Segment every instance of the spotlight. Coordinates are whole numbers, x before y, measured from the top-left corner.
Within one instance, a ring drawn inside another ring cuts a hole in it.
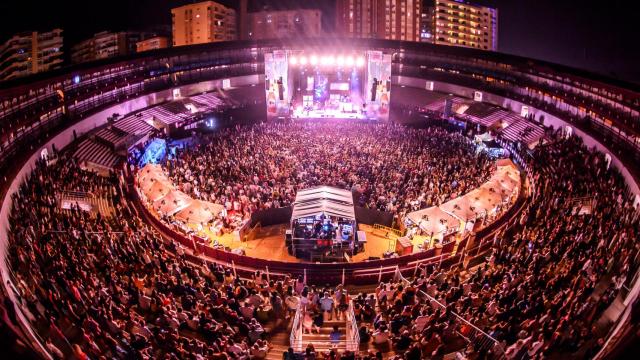
[[[365,61],[363,57],[359,57],[357,60],[357,66],[360,67],[364,66]]]
[[[306,65],[307,63],[307,58],[304,56],[303,55],[300,59],[300,64],[302,65]]]
[[[352,56],[348,56],[346,60],[347,66],[353,66],[354,64],[354,58]]]
[[[334,65],[335,61],[335,57],[333,56],[329,56],[327,60],[328,61],[328,65]]]
[[[312,65],[316,65],[318,63],[318,59],[316,55],[312,55],[310,58],[310,64]]]
[[[290,59],[290,64],[292,65],[296,65],[298,62],[297,58],[294,56],[293,55]]]
[[[329,57],[327,56],[323,56],[321,59],[321,65],[325,66],[329,65]]]
[[[337,57],[336,62],[338,66],[343,66],[345,62],[345,60],[343,56],[341,55]]]

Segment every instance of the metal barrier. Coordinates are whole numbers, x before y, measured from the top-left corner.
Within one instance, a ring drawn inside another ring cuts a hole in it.
[[[472,324],[454,311],[447,311],[454,319],[456,326],[456,333],[470,343],[473,343],[477,349],[490,350],[494,353],[494,359],[501,359],[505,357],[504,349],[501,343],[497,340],[479,328]],[[418,291],[419,296],[429,301],[432,306],[437,306],[446,312],[447,310],[446,306],[420,289]],[[412,282],[408,281],[398,270],[398,275],[403,283],[408,285]]]
[[[352,299],[349,303],[349,307],[346,314],[346,339],[346,349],[349,351],[357,352],[359,349],[360,340],[359,331],[353,308],[353,302]]]
[[[403,235],[401,230],[389,227],[384,225],[378,224],[377,223],[373,225],[373,227],[374,229],[386,231],[388,233],[390,233],[398,237],[402,237]]]
[[[302,308],[299,303],[297,307],[296,313],[294,317],[290,338],[290,345],[296,352],[300,352],[303,350],[302,335],[303,325],[301,317],[303,312]]]

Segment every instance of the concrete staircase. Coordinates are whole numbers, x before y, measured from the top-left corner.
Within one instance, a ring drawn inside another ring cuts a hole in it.
[[[317,352],[328,352],[333,348],[329,337],[332,331],[334,326],[337,326],[341,334],[340,341],[335,348],[342,353],[346,348],[346,324],[345,320],[336,320],[335,318],[332,320],[325,320],[322,328],[320,328],[320,334],[313,332],[311,334],[303,333],[302,337],[303,351],[308,344],[312,344]]]
[[[288,351],[290,339],[291,331],[291,320],[283,320],[285,323],[272,329],[267,336],[267,339],[272,347],[268,353],[266,359],[269,360],[282,360],[284,352]]]
[[[56,196],[60,207],[63,202],[74,204],[78,203],[82,206],[84,204],[90,208],[93,215],[100,213],[102,217],[112,217],[115,212],[110,200],[106,198],[93,195],[89,193],[68,191],[57,193]],[[68,212],[71,210],[63,210]]]

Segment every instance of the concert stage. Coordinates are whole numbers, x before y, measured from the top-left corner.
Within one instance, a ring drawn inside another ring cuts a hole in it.
[[[355,51],[348,49],[336,49],[336,53],[324,53],[320,55],[310,50],[277,51],[265,54],[265,85],[267,114],[269,118],[354,119],[388,120],[391,89],[391,55],[378,51]]]
[[[362,120],[367,119],[367,115],[360,112],[346,112],[338,110],[304,110],[302,107],[297,109],[293,110],[293,118],[296,119],[353,119]]]
[[[219,236],[213,234],[207,231],[201,232],[201,235],[206,235],[207,239],[211,244],[215,242],[220,246],[230,251],[237,253],[243,253],[247,256],[260,259],[296,263],[312,263],[312,261],[295,257],[288,250],[284,240],[285,233],[289,228],[289,224],[281,224],[261,228],[254,239],[245,242],[239,241],[231,234],[226,234]],[[362,251],[350,258],[350,262],[359,262],[367,260],[370,258],[384,258],[384,253],[391,249],[395,249],[396,237],[386,237],[380,232],[375,230],[372,226],[361,224],[358,229],[365,232],[367,238],[367,242]],[[346,258],[341,260],[346,263]]]

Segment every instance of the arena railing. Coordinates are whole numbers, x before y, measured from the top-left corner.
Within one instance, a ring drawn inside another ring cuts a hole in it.
[[[290,338],[290,345],[294,350],[298,352],[302,351],[303,345],[302,340],[303,342],[302,335],[303,327],[302,320],[302,314],[303,310],[300,304],[297,307],[295,315],[293,320],[291,333]]]
[[[378,224],[377,223],[373,225],[373,228],[379,230],[383,230],[392,233],[396,236],[399,237],[403,236],[402,231],[399,229],[392,228],[384,225]]]
[[[505,357],[504,349],[501,343],[496,339],[468,321],[454,311],[449,309],[439,301],[422,290],[418,290],[418,295],[429,301],[430,304],[439,308],[446,313],[449,313],[455,322],[456,326],[456,333],[463,338],[469,343],[473,344],[475,350],[480,350],[491,351],[494,355],[493,359],[501,359]],[[401,281],[406,285],[410,285],[412,283],[399,272],[398,275]]]
[[[127,181],[129,185],[129,194],[132,199],[136,212],[167,237],[172,239],[186,248],[193,252],[194,259],[211,261],[233,268],[234,273],[239,272],[249,277],[257,270],[264,271],[270,276],[281,278],[288,276],[296,277],[304,275],[313,283],[333,284],[344,283],[347,278],[350,285],[369,285],[392,279],[397,266],[406,275],[416,274],[419,267],[433,263],[437,263],[439,268],[448,268],[452,266],[459,266],[468,255],[475,250],[474,256],[478,256],[491,248],[493,242],[484,240],[494,234],[507,223],[512,223],[522,207],[522,201],[525,191],[521,191],[519,199],[498,219],[478,232],[476,238],[480,240],[480,246],[460,252],[454,253],[455,242],[444,244],[438,255],[435,248],[422,252],[400,257],[357,262],[337,263],[297,263],[255,258],[230,252],[220,249],[214,249],[204,242],[199,241],[197,237],[185,235],[173,226],[162,221],[152,214],[142,202],[143,201],[134,184],[133,174],[127,172]]]
[[[360,339],[358,326],[356,320],[354,311],[353,300],[350,300],[348,309],[346,315],[347,326],[346,329],[346,350],[356,352],[359,350]]]

